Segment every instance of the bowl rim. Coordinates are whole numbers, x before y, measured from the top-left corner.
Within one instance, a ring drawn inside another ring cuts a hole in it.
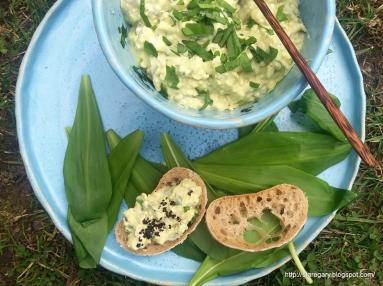
[[[204,117],[199,117],[191,116],[185,113],[180,112],[175,109],[171,109],[162,104],[159,104],[158,100],[153,96],[146,95],[140,86],[127,74],[123,70],[123,66],[116,58],[111,44],[108,38],[108,34],[103,24],[102,9],[103,0],[92,0],[92,7],[93,21],[98,40],[105,57],[114,72],[129,90],[153,108],[170,118],[182,123],[196,127],[215,129],[225,129],[242,127],[256,123],[278,112],[285,107],[292,101],[301,94],[304,89],[309,85],[303,75],[299,80],[286,91],[284,95],[265,108],[258,110],[255,113],[249,112],[238,117],[225,119]],[[322,40],[318,51],[312,59],[309,65],[316,74],[328,51],[329,46],[331,42],[335,24],[336,14],[336,5],[334,0],[325,0],[326,10],[326,23],[321,36]]]

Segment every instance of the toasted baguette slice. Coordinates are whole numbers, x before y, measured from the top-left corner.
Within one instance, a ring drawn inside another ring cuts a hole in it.
[[[143,256],[147,256],[156,255],[167,251],[181,243],[185,240],[190,233],[194,231],[197,226],[204,216],[207,202],[207,192],[206,187],[203,181],[198,174],[189,169],[180,167],[177,167],[170,170],[166,173],[162,177],[154,191],[156,191],[161,188],[167,186],[175,184],[179,184],[183,179],[188,178],[194,181],[202,190],[200,200],[199,213],[192,225],[184,232],[182,236],[177,239],[172,241],[168,241],[163,244],[150,244],[145,248],[140,249],[136,250],[129,248],[127,243],[128,237],[123,225],[123,221],[121,221],[116,225],[115,232],[117,242],[126,250],[137,255]]]
[[[224,245],[233,248],[251,252],[267,250],[268,249],[278,247],[292,240],[306,222],[308,210],[308,201],[302,190],[295,186],[287,184],[282,184],[256,193],[222,197],[215,200],[209,205],[206,214],[206,222],[210,233],[215,239]],[[248,220],[254,218],[260,219],[264,210],[268,210],[279,219],[282,230],[276,241],[264,241],[257,244],[247,242],[243,236],[244,230],[251,228]]]

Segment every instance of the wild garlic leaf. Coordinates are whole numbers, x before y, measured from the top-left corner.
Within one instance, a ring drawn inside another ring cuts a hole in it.
[[[319,216],[326,215],[339,208],[342,208],[356,197],[357,193],[332,187],[326,182],[314,176],[296,168],[285,166],[273,166],[261,165],[263,166],[240,165],[206,164],[202,164],[193,162],[193,166],[197,169],[198,173],[210,184],[216,188],[234,194],[241,194],[257,192],[271,187],[276,185],[285,183],[295,185],[301,188],[308,199],[309,203],[308,216]],[[222,158],[222,162],[225,162],[226,158]],[[242,152],[246,153],[246,149]]]
[[[191,239],[186,239],[182,244],[178,245],[171,250],[178,255],[191,259],[196,261],[201,262],[205,259],[206,255],[197,247]]]
[[[196,272],[194,274],[188,286],[201,286],[205,283],[219,276],[223,276],[232,274],[255,268],[260,268],[265,267],[289,255],[289,251],[284,247],[277,248],[259,252],[249,252],[239,251],[222,260],[217,260],[207,256]]]
[[[308,128],[315,128],[315,132],[316,131],[327,133],[331,135],[340,141],[347,142],[347,140],[344,135],[340,129],[329,114],[312,89],[307,89],[304,93],[302,97],[297,101],[292,102],[289,106],[291,112],[295,115],[303,115],[305,122],[299,122],[306,127],[311,126]],[[340,102],[338,98],[330,94],[330,96],[337,107],[340,107]]]
[[[70,229],[75,251],[80,267],[85,269],[96,268],[101,256],[106,240],[108,233],[108,217],[105,211],[100,217],[89,221],[83,222],[76,221],[69,206],[67,217],[68,224]]]
[[[64,181],[66,197],[68,202],[68,224],[71,231],[77,258],[81,267],[86,268],[95,268],[99,261],[103,247],[105,243],[108,232],[108,220],[107,211],[112,195],[112,182],[108,163],[104,133],[101,119],[89,76],[82,76],[81,81],[76,113],[73,125],[68,138],[68,144],[64,160]],[[97,241],[89,241],[89,236],[97,237]]]
[[[170,88],[177,89],[179,88],[177,86],[179,82],[178,74],[177,76],[176,70],[174,66],[166,66],[166,73],[165,80]]]
[[[256,218],[256,217],[248,219],[248,226],[243,234],[244,240],[248,242],[248,243],[257,244],[270,241],[275,238],[279,238],[278,237],[282,230],[282,227],[279,218],[274,215],[269,209],[264,209],[261,218]]]
[[[271,166],[279,165],[290,166],[304,171],[316,175],[328,168],[328,167],[345,159],[351,150],[350,145],[345,142],[341,142],[331,136],[323,134],[306,132],[262,132],[260,133],[251,133],[247,136],[233,142],[229,143],[202,157],[197,160],[198,163],[207,164],[237,165],[248,166]]]
[[[154,190],[165,171],[161,171],[154,167],[153,163],[144,159],[140,156],[138,156],[135,163],[128,186],[127,186],[124,198],[128,206],[134,206],[136,201],[136,197],[140,194],[144,193],[149,194]]]
[[[136,159],[143,141],[144,133],[140,130],[136,130],[121,140],[111,151],[109,157],[109,164],[113,185],[113,192],[108,209],[108,227],[110,231],[113,227],[115,222],[124,196],[125,191],[134,167],[136,163]]]
[[[107,140],[110,151],[112,151],[118,144],[121,140],[121,139],[117,133],[112,129],[108,129],[110,130],[107,130],[106,135]]]
[[[64,160],[64,183],[69,206],[72,210],[72,214],[77,221],[82,222],[100,217],[105,211],[109,203],[112,193],[112,184],[109,169],[103,128],[99,112],[89,76],[82,76],[75,118],[68,140],[68,144]]]
[[[269,117],[263,120],[256,124],[251,125],[239,128],[238,129],[238,137],[241,138],[246,136],[253,132],[255,133],[260,132],[277,132],[279,131],[277,126],[274,122],[275,116],[276,118],[276,114],[274,115]]]

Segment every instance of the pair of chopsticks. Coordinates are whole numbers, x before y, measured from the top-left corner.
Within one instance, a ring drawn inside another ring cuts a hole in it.
[[[254,1],[261,11],[281,41],[298,67],[305,77],[309,84],[312,88],[333,119],[342,131],[354,149],[357,153],[367,165],[373,167],[381,173],[382,171],[382,167],[378,161],[376,160],[366,144],[361,141],[358,135],[344,115],[340,110],[333,102],[325,88],[312,70],[284,30],[278,21],[274,16],[267,5],[263,0],[254,0]]]

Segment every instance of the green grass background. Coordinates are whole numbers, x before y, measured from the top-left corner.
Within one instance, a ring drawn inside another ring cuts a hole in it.
[[[14,108],[15,84],[19,66],[34,30],[54,1],[44,0],[0,0],[0,203],[0,285],[147,285],[112,273],[100,268],[93,270],[83,270],[78,268],[72,247],[57,230],[34,196],[25,174],[18,149],[15,127]],[[360,195],[351,205],[340,211],[333,221],[300,256],[309,272],[375,272],[375,279],[347,279],[315,280],[315,285],[383,285],[383,179],[362,164],[354,188]],[[338,0],[337,11],[340,20],[355,48],[365,81],[365,88],[367,95],[367,142],[380,161],[382,161],[383,141],[383,0]],[[303,285],[303,280],[285,278],[283,273],[297,270],[291,262],[267,276],[246,285]]]

